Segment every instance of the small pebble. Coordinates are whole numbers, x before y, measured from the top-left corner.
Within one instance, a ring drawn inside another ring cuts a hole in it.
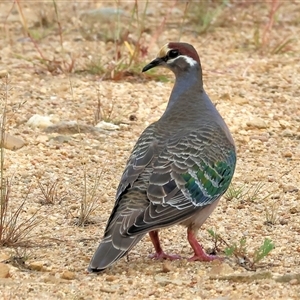
[[[167,273],[171,271],[172,271],[173,268],[172,267],[171,262],[166,260],[166,262],[165,260],[162,266],[162,272]]]
[[[279,223],[282,225],[287,225],[288,224],[288,220],[286,219],[280,219]]]
[[[30,269],[33,270],[38,271],[42,271],[43,269],[43,263],[39,262],[33,262],[29,264]]]
[[[292,285],[297,285],[298,284],[298,280],[295,278],[289,281],[291,282],[288,282]]]
[[[75,279],[75,273],[70,271],[64,271],[61,275],[61,277],[62,279],[71,280]]]
[[[291,158],[293,155],[291,151],[286,151],[282,153],[283,157]]]
[[[0,278],[6,278],[10,277],[9,270],[9,268],[7,264],[1,263],[0,264]]]
[[[117,277],[113,275],[109,275],[106,277],[106,281],[111,282],[115,281],[117,278]]]
[[[283,187],[283,192],[287,193],[287,192],[291,193],[294,192],[298,192],[299,190],[298,188],[292,185],[286,185],[284,186]]]
[[[280,134],[284,137],[293,137],[294,136],[294,132],[289,129],[286,129]]]
[[[257,117],[255,117],[246,122],[246,125],[251,128],[253,128],[264,129],[268,127],[265,121]]]
[[[8,73],[8,71],[4,69],[2,70],[0,70],[0,78],[4,78]]]
[[[292,214],[296,214],[298,212],[298,208],[297,207],[294,207],[290,208],[290,213]]]

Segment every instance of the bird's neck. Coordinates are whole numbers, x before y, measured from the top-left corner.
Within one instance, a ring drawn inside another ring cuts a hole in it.
[[[166,112],[176,103],[178,102],[178,99],[181,99],[183,94],[189,91],[195,91],[195,88],[196,89],[198,93],[204,92],[203,90],[203,86],[201,69],[198,67],[194,67],[183,73],[183,72],[176,74],[176,80],[172,91],[170,97],[166,110]]]

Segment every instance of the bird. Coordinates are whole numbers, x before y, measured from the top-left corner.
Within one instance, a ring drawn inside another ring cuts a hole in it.
[[[227,190],[233,177],[236,164],[236,148],[231,134],[227,125],[203,88],[202,69],[198,53],[192,45],[184,42],[169,42],[161,48],[156,58],[143,68],[142,73],[156,67],[167,68],[175,74],[175,83],[165,110],[160,119],[150,125],[142,132],[135,145],[127,162],[116,193],[115,203],[105,229],[103,237],[92,258],[88,267],[89,272],[100,272],[111,266],[125,255],[148,233],[153,244],[155,252],[150,258],[157,259],[178,259],[182,256],[169,254],[163,251],[159,237],[159,230],[168,227],[179,224],[187,227],[187,239],[194,253],[189,261],[211,261],[220,257],[207,254],[195,237],[199,229],[216,207],[221,197]]]

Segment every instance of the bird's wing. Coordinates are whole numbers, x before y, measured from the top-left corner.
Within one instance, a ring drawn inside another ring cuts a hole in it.
[[[158,151],[158,144],[157,140],[154,135],[154,131],[155,123],[146,128],[136,143],[134,148],[128,160],[124,171],[119,184],[116,195],[116,199],[119,199],[120,195],[130,186],[133,186],[134,182],[137,180],[141,173],[143,173],[146,167],[156,158]]]
[[[120,235],[127,236],[141,234],[148,231],[178,223],[188,218],[196,211],[214,202],[225,192],[229,185],[234,172],[236,158],[234,145],[229,142],[221,129],[207,126],[205,130],[196,130],[184,136],[176,136],[168,140],[162,148],[158,145],[151,128],[143,133],[132,153],[124,172],[117,193],[117,199],[105,231],[109,235],[115,235],[111,232],[117,228]]]
[[[156,159],[158,151],[158,144],[154,134],[155,122],[145,129],[137,141],[129,158],[119,184],[117,191],[115,204],[105,229],[105,236],[113,235],[113,231],[117,229],[121,235],[129,224],[133,224],[136,215],[143,211],[144,207],[148,206],[149,201],[146,194],[147,184],[150,174],[141,177],[141,174],[146,174],[145,169],[149,171],[154,160]]]
[[[198,211],[221,197],[227,189],[231,181],[234,172],[236,160],[234,145],[224,136],[224,132],[219,128],[210,128],[208,127],[204,130],[194,131],[183,137],[175,137],[170,139],[153,163],[147,189],[147,196],[149,203],[146,208],[141,211],[137,214],[131,215],[130,222],[123,227],[125,234],[132,235],[146,232],[154,229],[172,225],[180,222],[190,217],[196,210]],[[137,198],[134,205],[138,206],[139,202]]]

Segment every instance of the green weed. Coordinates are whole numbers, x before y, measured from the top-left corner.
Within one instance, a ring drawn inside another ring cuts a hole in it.
[[[215,28],[215,25],[219,20],[224,10],[228,5],[228,0],[223,0],[221,1],[213,1],[215,2],[203,1],[195,2],[191,1],[187,1],[188,5],[187,15],[186,17],[188,24],[193,26],[193,31],[197,32],[198,34],[202,34],[206,33],[213,28]]]
[[[258,263],[266,257],[275,247],[274,243],[270,239],[266,238],[263,243],[259,248],[254,251],[253,255],[249,256],[248,252],[249,248],[246,237],[244,236],[237,242],[230,244],[223,239],[220,235],[216,233],[210,228],[207,232],[212,236],[214,244],[220,246],[221,245],[225,246],[224,252],[227,257],[234,257],[236,262],[241,266],[248,270],[255,270],[259,267]],[[215,249],[216,251],[220,249]]]
[[[273,190],[269,191],[270,187],[271,186],[267,186],[264,182],[257,182],[259,183],[255,183],[251,184],[248,188],[246,185],[242,185],[239,187],[232,183],[229,187],[224,196],[225,200],[231,200],[235,199],[247,202],[263,201],[268,198],[275,192],[271,191]]]

